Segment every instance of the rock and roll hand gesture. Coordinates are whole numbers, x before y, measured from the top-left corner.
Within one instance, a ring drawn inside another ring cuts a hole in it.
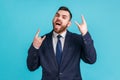
[[[76,20],[75,23],[78,27],[80,31],[83,36],[87,33],[88,29],[87,31],[87,25],[83,15],[81,16],[82,20],[82,23],[80,25]]]
[[[39,28],[34,38],[33,45],[36,49],[39,49],[46,36],[42,37],[44,38],[39,37],[40,30]]]

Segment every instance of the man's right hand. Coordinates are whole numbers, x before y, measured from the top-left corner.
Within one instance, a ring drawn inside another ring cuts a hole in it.
[[[44,38],[39,37],[40,30],[39,28],[34,38],[33,45],[36,49],[39,49],[46,36],[42,37]]]

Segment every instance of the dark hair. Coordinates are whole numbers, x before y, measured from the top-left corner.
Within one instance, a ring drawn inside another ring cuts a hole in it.
[[[70,15],[70,21],[72,18],[72,14],[70,10],[66,7],[65,6],[61,6],[58,10],[58,11],[61,10],[68,11]]]

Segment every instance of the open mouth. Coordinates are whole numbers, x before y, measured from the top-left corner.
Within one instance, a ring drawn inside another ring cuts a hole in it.
[[[61,25],[61,22],[56,22],[55,24],[59,26]]]

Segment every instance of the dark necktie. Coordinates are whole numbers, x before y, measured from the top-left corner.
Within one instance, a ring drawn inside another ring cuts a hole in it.
[[[62,54],[62,47],[60,39],[62,36],[60,35],[58,35],[57,38],[58,39],[56,47],[56,57],[58,64],[59,65],[60,65]]]

